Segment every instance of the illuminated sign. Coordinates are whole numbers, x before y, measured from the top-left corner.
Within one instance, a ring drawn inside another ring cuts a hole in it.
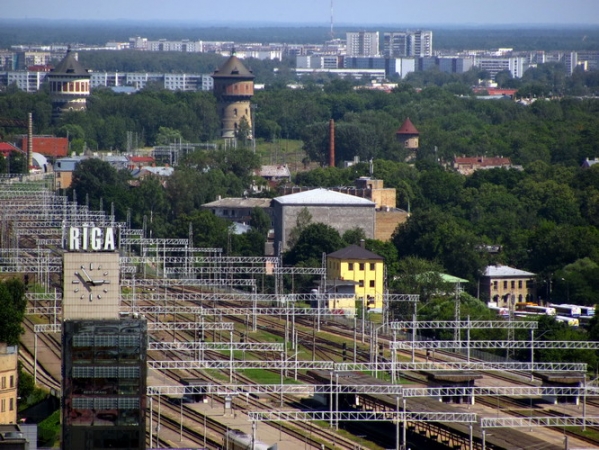
[[[89,250],[94,251],[114,251],[116,248],[116,241],[113,227],[107,227],[103,228],[97,227],[84,227],[70,227],[68,241],[68,250],[73,251]]]

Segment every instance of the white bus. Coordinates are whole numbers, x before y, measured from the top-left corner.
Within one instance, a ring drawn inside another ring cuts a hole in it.
[[[548,306],[555,308],[558,315],[573,317],[581,317],[581,307],[577,305],[565,304],[551,304]]]

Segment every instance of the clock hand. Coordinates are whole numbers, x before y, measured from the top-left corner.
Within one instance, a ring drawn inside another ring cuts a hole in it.
[[[90,293],[91,291],[91,290],[88,284],[89,284],[81,275],[79,272],[74,273],[83,281],[83,284]]]
[[[86,271],[82,265],[81,269],[84,275],[85,275],[89,282],[93,284],[93,281],[89,275]]]

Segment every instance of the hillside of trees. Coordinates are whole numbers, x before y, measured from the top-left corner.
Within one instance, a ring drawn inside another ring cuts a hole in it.
[[[584,159],[599,157],[599,100],[570,97],[548,100],[540,99],[528,106],[508,100],[487,101],[455,93],[453,84],[433,85],[417,90],[407,81],[390,93],[354,89],[351,82],[334,79],[323,86],[308,83],[303,90],[289,90],[274,84],[256,93],[256,134],[259,140],[302,139],[307,157],[316,162],[326,162],[328,120],[332,118],[336,121],[336,154],[338,163],[359,156],[362,161],[373,160],[373,176],[384,180],[386,186],[397,188],[397,206],[412,211],[411,219],[397,231],[392,244],[369,242],[370,247],[389,255],[390,277],[407,260],[414,268],[423,262],[470,281],[470,292],[474,294],[481,269],[488,263],[499,262],[539,274],[538,289],[584,303],[599,302],[599,167],[579,169]],[[265,232],[242,237],[231,235],[227,223],[198,208],[220,196],[243,196],[252,182],[251,169],[259,164],[255,154],[244,148],[236,150],[199,151],[180,166],[165,188],[150,180],[133,189],[127,182],[129,175],[112,173],[112,168],[88,167],[73,184],[79,201],[89,201],[94,208],[114,202],[120,221],[126,218],[128,209],[136,226],[142,225],[144,216],[154,236],[186,236],[192,223],[198,246],[221,246],[231,253],[258,254],[261,250]],[[34,112],[35,133],[69,136],[73,148],[125,151],[128,131],[139,137],[140,145],[157,145],[174,136],[188,142],[217,141],[218,121],[214,97],[208,92],[169,92],[150,87],[132,95],[115,94],[105,89],[93,92],[87,113],[68,113],[57,123],[52,123],[48,92],[34,94],[12,91],[0,94],[0,108],[8,117],[23,118],[29,110]],[[445,168],[455,155],[507,156],[524,170],[489,170],[465,177]],[[355,177],[369,175],[368,164],[359,164],[348,169],[322,168],[296,175],[296,184],[325,187],[352,184]],[[408,116],[420,132],[420,148],[415,166],[404,163],[406,152],[395,140],[395,131]],[[501,245],[501,253],[491,255],[480,250],[488,245]],[[26,130],[0,129],[1,135],[8,137]]]

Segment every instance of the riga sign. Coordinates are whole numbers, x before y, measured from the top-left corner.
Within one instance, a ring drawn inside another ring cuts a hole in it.
[[[116,241],[113,227],[107,227],[103,228],[97,227],[87,227],[70,227],[69,231],[68,246],[69,251],[91,250],[92,251],[115,251],[116,247]]]

